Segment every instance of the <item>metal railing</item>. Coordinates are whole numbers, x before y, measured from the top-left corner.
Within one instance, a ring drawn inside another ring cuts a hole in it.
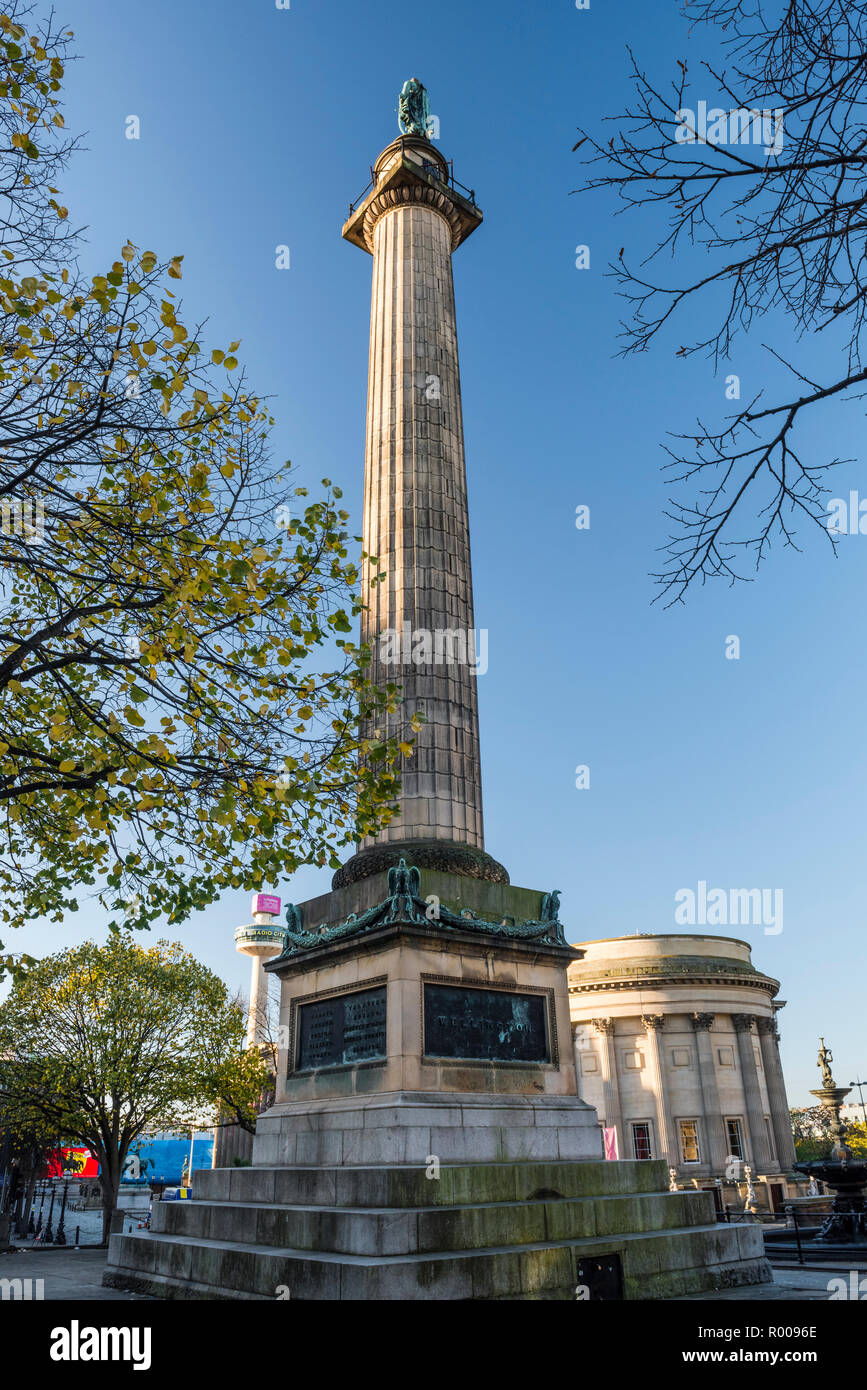
[[[814,1235],[819,1228],[815,1223],[806,1224],[802,1222],[797,1211],[788,1205],[781,1211],[763,1211],[758,1215],[739,1207],[735,1208],[726,1205],[716,1213],[717,1222],[729,1224],[756,1224],[763,1228],[782,1225],[793,1232],[797,1249],[798,1265],[803,1265],[805,1260],[802,1242],[802,1230]]]
[[[449,175],[445,185],[477,207],[474,190],[469,189],[455,178],[454,173],[453,161],[446,161],[449,171]],[[371,179],[358,198],[349,204],[348,216],[352,216],[378,182],[372,165],[370,171]],[[432,161],[423,161],[420,167],[425,172],[431,173],[439,182],[443,182],[440,170],[440,166]],[[400,137],[402,155],[405,148],[405,136]]]

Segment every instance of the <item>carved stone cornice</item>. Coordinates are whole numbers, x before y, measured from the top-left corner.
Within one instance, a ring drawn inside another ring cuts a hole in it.
[[[763,974],[753,967],[729,958],[716,957],[678,956],[655,960],[639,959],[609,963],[588,958],[570,972],[570,992],[575,994],[604,992],[615,993],[639,990],[673,989],[684,990],[707,986],[717,989],[728,986],[753,988],[774,998],[780,989],[780,982]]]
[[[691,1015],[692,1028],[697,1032],[710,1030],[715,1017],[714,1013],[704,1013],[696,1012]]]
[[[753,1023],[757,1021],[755,1015],[744,1013],[731,1014],[732,1021],[736,1032],[741,1033],[751,1032]]]
[[[641,1017],[642,1024],[647,1031],[657,1031],[664,1028],[666,1020],[666,1016],[662,1014],[648,1014]]]

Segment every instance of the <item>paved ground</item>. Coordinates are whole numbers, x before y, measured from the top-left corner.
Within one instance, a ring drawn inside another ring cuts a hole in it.
[[[140,1296],[102,1287],[101,1281],[108,1253],[102,1248],[74,1250],[71,1246],[64,1249],[31,1249],[20,1253],[0,1255],[0,1279],[44,1280],[44,1301],[94,1300],[116,1301],[150,1301]]]
[[[0,1255],[0,1279],[44,1279],[44,1301],[96,1300],[101,1301],[151,1301],[144,1297],[102,1287],[101,1280],[108,1252],[101,1249],[83,1249],[76,1251],[70,1247],[64,1249],[27,1250],[20,1254]],[[832,1269],[797,1269],[775,1270],[774,1284],[721,1291],[717,1293],[694,1295],[676,1301],[731,1301],[754,1302],[777,1301],[824,1301],[830,1299],[829,1280],[842,1277],[849,1281],[849,1266],[841,1265]]]
[[[848,1268],[841,1267],[836,1270],[808,1268],[774,1269],[774,1282],[770,1284],[723,1290],[713,1293],[691,1295],[675,1301],[732,1301],[753,1302],[778,1301],[828,1301],[831,1296],[829,1281],[842,1277],[848,1281]]]

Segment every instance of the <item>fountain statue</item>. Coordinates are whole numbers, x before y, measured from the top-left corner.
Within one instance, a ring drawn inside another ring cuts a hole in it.
[[[824,1038],[820,1038],[817,1066],[821,1069],[823,1086],[811,1092],[832,1114],[830,1130],[832,1141],[831,1153],[824,1159],[795,1164],[794,1168],[811,1178],[811,1186],[818,1178],[835,1193],[831,1212],[815,1238],[814,1244],[867,1244],[867,1209],[864,1190],[867,1183],[867,1162],[854,1160],[852,1150],[846,1142],[846,1127],[841,1118],[841,1106],[852,1087],[836,1087],[831,1069],[834,1054],[826,1047]]]
[[[833,1058],[833,1054],[825,1045],[824,1038],[821,1036],[817,1064],[822,1072],[824,1087],[828,1089],[834,1089],[834,1082],[830,1067]]]

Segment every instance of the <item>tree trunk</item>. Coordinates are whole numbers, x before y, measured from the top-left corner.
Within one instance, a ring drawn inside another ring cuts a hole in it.
[[[103,1220],[102,1245],[108,1245],[111,1230],[112,1218],[117,1207],[121,1170],[121,1166],[117,1152],[105,1156],[100,1166],[100,1183],[103,1200]]]
[[[21,1216],[22,1230],[22,1235],[26,1235],[28,1223],[33,1206],[37,1177],[37,1164],[34,1162],[29,1178]]]

